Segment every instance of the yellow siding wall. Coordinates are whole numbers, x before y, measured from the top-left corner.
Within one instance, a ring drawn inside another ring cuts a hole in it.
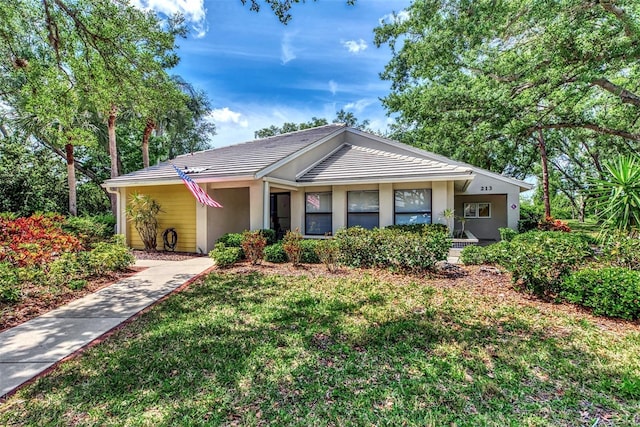
[[[196,199],[183,183],[178,185],[146,186],[127,188],[127,202],[130,194],[135,192],[149,195],[159,203],[162,211],[158,216],[159,228],[158,226],[157,249],[162,250],[163,246],[162,234],[166,228],[174,228],[178,236],[178,243],[175,250],[182,252],[196,252]],[[129,246],[136,249],[144,249],[144,246],[132,222],[127,220],[127,234]]]

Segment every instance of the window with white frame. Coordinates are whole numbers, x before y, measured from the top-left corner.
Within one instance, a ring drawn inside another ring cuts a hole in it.
[[[477,202],[473,203],[464,203],[464,218],[491,218],[491,203],[485,202]]]
[[[310,192],[305,194],[305,234],[310,235],[324,235],[332,232],[332,192]]]
[[[410,190],[395,190],[394,195],[394,223],[398,225],[407,224],[428,224],[432,222],[431,207],[431,189],[412,189]]]
[[[360,226],[367,229],[372,229],[379,226],[379,194],[377,190],[371,191],[351,191],[347,192],[347,227]]]

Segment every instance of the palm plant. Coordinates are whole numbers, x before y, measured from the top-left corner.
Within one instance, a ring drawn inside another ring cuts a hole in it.
[[[157,238],[158,222],[157,217],[161,210],[160,204],[149,195],[134,193],[130,197],[129,202],[126,208],[126,214],[133,222],[135,227],[138,232],[143,243],[146,251],[155,251],[157,246]]]
[[[621,156],[616,159],[605,164],[605,168],[608,175],[606,179],[594,179],[592,190],[599,208],[599,216],[603,221],[607,230],[617,230],[636,237],[640,232],[640,159],[635,156]]]

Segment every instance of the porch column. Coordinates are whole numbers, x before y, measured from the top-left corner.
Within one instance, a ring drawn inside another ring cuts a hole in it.
[[[290,196],[291,222],[291,230],[295,230],[297,229],[304,234],[304,227],[303,227],[305,211],[305,193],[304,189],[300,189],[300,191],[292,191]]]
[[[249,191],[250,227],[251,230],[257,230],[263,228],[264,216],[263,210],[264,198],[264,182],[255,180],[250,184]]]
[[[450,207],[448,204],[449,200],[448,189],[448,182],[444,181],[433,181],[432,184],[432,223],[436,223],[447,224],[446,220],[442,214],[445,209],[449,208],[453,208],[453,202]]]
[[[270,229],[270,214],[271,210],[270,203],[270,185],[268,181],[263,181],[263,224],[261,228],[266,229]]]
[[[392,187],[392,183],[381,183],[379,186],[379,224],[380,228],[394,224],[394,196]]]
[[[346,191],[344,187],[332,186],[332,234],[334,235],[340,229],[346,227],[346,216],[347,208]]]
[[[208,244],[208,230],[207,223],[208,217],[207,206],[196,202],[196,247],[193,249],[198,253],[206,253]],[[200,185],[204,190],[204,191],[208,193],[207,189],[208,185],[207,183]]]

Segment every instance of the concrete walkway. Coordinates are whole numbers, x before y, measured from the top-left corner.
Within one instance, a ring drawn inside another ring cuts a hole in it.
[[[143,260],[136,262],[136,266],[147,267],[147,269],[107,287],[29,321],[0,333],[0,399],[17,387],[93,341],[212,266],[212,260],[207,257],[198,257],[182,261],[165,261]]]

